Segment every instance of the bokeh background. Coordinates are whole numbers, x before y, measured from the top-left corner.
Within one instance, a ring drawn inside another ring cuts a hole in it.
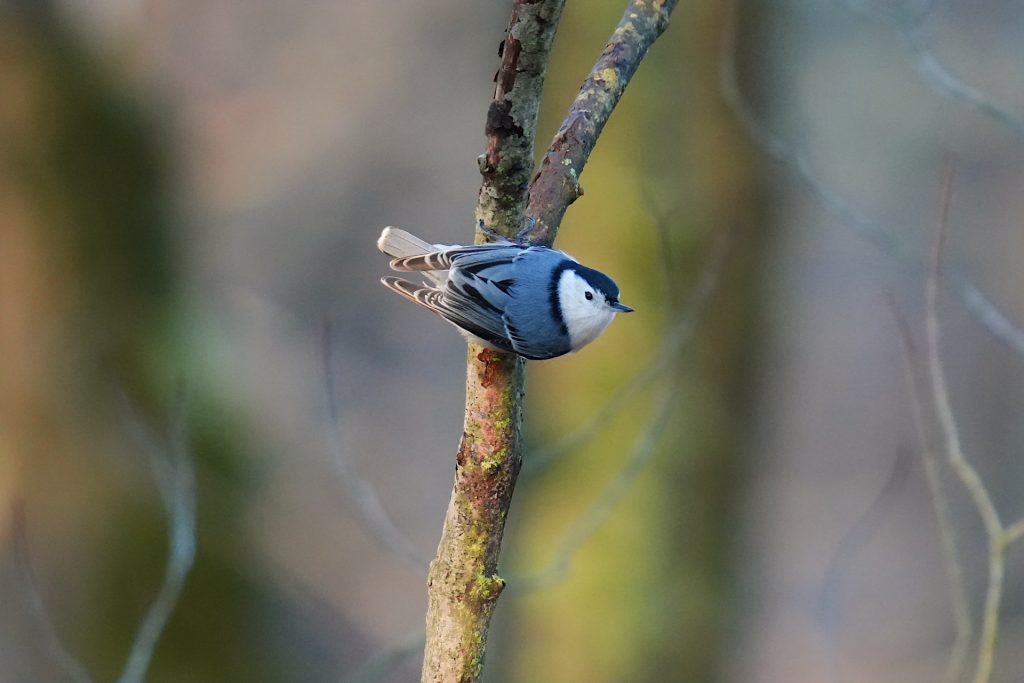
[[[97,682],[118,677],[142,616],[159,588],[167,551],[167,519],[150,462],[174,462],[175,435],[185,432],[196,479],[198,549],[194,567],[151,662],[150,681],[418,681],[418,645],[425,609],[425,565],[439,538],[460,430],[465,348],[453,330],[378,286],[386,264],[373,245],[382,225],[399,225],[441,243],[470,240],[484,124],[508,3],[225,0],[0,0],[0,682],[68,680],[32,606],[37,593],[61,641]],[[1024,67],[1024,6],[1014,2],[738,2],[684,1],[611,120],[582,178],[586,194],[568,211],[558,246],[615,277],[636,313],[618,320],[586,353],[529,366],[526,464],[510,518],[501,571],[511,584],[497,610],[484,680],[498,682],[738,681],[932,681],[942,677],[955,632],[940,538],[925,477],[893,306],[922,344],[924,274],[944,158],[955,159],[946,271],[968,279],[1016,323],[1024,325]],[[951,283],[940,305],[946,367],[963,443],[1006,522],[1024,515],[1023,358],[978,321]],[[570,2],[557,38],[537,137],[545,145],[622,12],[622,0]],[[987,554],[983,528],[961,485],[943,470],[973,623],[979,620]],[[1010,547],[995,682],[1024,679],[1024,548]]]

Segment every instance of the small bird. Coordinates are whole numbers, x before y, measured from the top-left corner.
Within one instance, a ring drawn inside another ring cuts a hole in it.
[[[393,258],[389,267],[397,271],[422,273],[429,280],[420,285],[395,277],[385,277],[380,280],[389,289],[435,313],[456,326],[470,340],[494,349],[513,352],[528,359],[540,360],[554,358],[578,350],[598,337],[608,326],[616,314],[635,310],[618,300],[619,288],[607,275],[582,265],[564,252],[541,246],[526,246],[506,241],[467,246],[430,244],[401,229],[387,226],[376,243],[381,252]]]

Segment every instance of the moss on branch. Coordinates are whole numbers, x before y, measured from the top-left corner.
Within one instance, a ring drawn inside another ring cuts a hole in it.
[[[579,178],[604,126],[650,47],[666,28],[678,0],[632,0],[601,55],[590,72],[542,161],[529,192],[527,213],[532,222],[526,238],[532,243],[550,245],[554,240],[561,220],[569,205],[583,194]]]
[[[501,64],[495,78],[495,92],[486,120],[487,147],[478,160],[483,179],[476,211],[477,226],[510,237],[518,235],[524,223],[531,226],[531,239],[550,244],[566,207],[579,195],[578,178],[600,131],[650,45],[664,29],[676,0],[634,0],[583,88],[544,161],[528,196],[537,116],[549,56],[564,0],[514,0],[510,23],[500,50]],[[525,361],[517,356],[469,345],[464,431],[457,459],[454,485],[436,558],[429,570],[427,628],[422,683],[474,683],[481,675],[490,617],[506,583],[496,573],[505,523],[521,461],[521,430]],[[478,228],[475,241],[485,241],[489,236]]]

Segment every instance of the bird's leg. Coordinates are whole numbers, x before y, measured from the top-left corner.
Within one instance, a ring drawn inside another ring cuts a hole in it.
[[[480,232],[490,239],[491,242],[502,242],[506,243],[510,242],[509,238],[502,235],[491,229],[484,224],[483,219],[478,222],[478,228]],[[519,243],[517,239],[516,243]]]

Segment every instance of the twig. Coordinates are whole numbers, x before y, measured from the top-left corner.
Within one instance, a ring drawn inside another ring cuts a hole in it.
[[[983,523],[989,543],[988,568],[988,582],[983,613],[977,666],[972,681],[976,683],[987,683],[990,679],[993,666],[998,632],[998,622],[1003,586],[1006,537],[996,509],[986,488],[977,471],[964,455],[954,414],[952,409],[941,355],[937,305],[942,258],[948,225],[947,217],[953,177],[953,166],[947,163],[940,194],[940,209],[933,241],[932,253],[926,283],[926,326],[927,354],[933,406],[943,438],[947,458],[951,467],[967,491]]]
[[[71,679],[79,683],[92,683],[92,679],[84,666],[64,645],[50,617],[43,600],[31,564],[26,521],[23,505],[19,502],[13,505],[11,527],[12,546],[21,589],[19,593],[31,613],[33,624],[41,643],[57,666]]]
[[[855,3],[847,0],[843,3],[850,11],[887,25],[899,34],[914,58],[914,66],[925,82],[941,95],[964,103],[1019,135],[1024,135],[1024,120],[993,100],[984,93],[956,76],[936,57],[929,44],[924,24],[935,8],[935,2],[929,3],[912,17],[905,17],[876,10],[871,3]]]
[[[195,478],[192,459],[189,453],[184,398],[179,399],[174,417],[171,438],[165,453],[155,447],[156,440],[138,413],[125,397],[129,420],[141,442],[148,457],[165,510],[169,526],[169,548],[162,584],[139,626],[118,683],[140,683],[144,681],[156,646],[171,615],[179,600],[195,558],[196,540]]]
[[[967,661],[968,650],[974,633],[963,568],[959,557],[954,528],[940,470],[940,460],[929,434],[925,421],[924,398],[927,381],[916,369],[915,359],[918,355],[908,323],[898,310],[894,300],[890,297],[889,306],[896,322],[901,344],[906,380],[911,401],[914,426],[922,456],[931,501],[939,530],[954,622],[955,636],[943,679],[944,683],[956,683],[962,680]]]
[[[327,444],[339,482],[354,503],[368,529],[377,541],[396,558],[410,567],[419,571],[428,566],[429,560],[421,555],[411,540],[397,528],[384,508],[373,486],[360,475],[341,437],[341,423],[339,406],[333,378],[333,327],[329,321],[325,321],[322,334],[322,374],[326,416],[330,427],[327,434]]]
[[[1018,135],[1024,135],[1024,121],[994,101],[979,90],[970,86],[965,82],[952,74],[936,57],[930,48],[923,30],[919,29],[901,28],[900,32],[915,58],[915,66],[924,79],[938,92],[948,97],[965,103]]]
[[[529,221],[525,235],[529,243],[550,245],[554,240],[562,218],[569,205],[583,194],[579,178],[605,124],[648,50],[667,27],[678,0],[635,0],[630,3],[602,53],[584,82],[576,98],[541,162],[540,167],[530,187],[527,213]]]
[[[504,527],[521,461],[521,424],[526,362],[517,356],[496,352],[471,344],[468,350],[464,431],[456,459],[455,480],[436,557],[430,564],[422,683],[476,683],[481,675],[491,615],[505,582],[496,573]],[[522,228],[527,185],[532,170],[536,120],[553,39],[565,0],[513,0],[511,17],[500,52],[501,60],[485,129],[489,141],[479,164],[483,179],[475,214],[478,228],[474,239],[479,242],[489,239],[488,232],[514,238]]]
[[[886,231],[880,222],[869,217],[857,209],[840,194],[827,185],[807,159],[796,146],[771,131],[753,112],[740,89],[735,64],[735,45],[738,17],[738,0],[731,0],[731,15],[727,22],[720,76],[723,97],[753,141],[767,156],[791,171],[821,204],[858,237],[901,264],[913,268],[915,272],[923,270],[923,265],[918,257],[907,252],[903,244]],[[978,323],[991,334],[1024,358],[1024,330],[1010,322],[1008,317],[964,276],[954,271],[945,276],[956,285],[957,293]]]
[[[1004,544],[1009,545],[1021,539],[1024,535],[1024,519],[1020,519],[1004,529]]]
[[[738,26],[738,10],[739,0],[731,0],[730,14],[726,23],[726,31],[719,75],[724,99],[750,137],[765,154],[793,172],[820,202],[843,223],[849,226],[865,242],[905,263],[918,262],[910,254],[902,253],[902,246],[877,222],[868,217],[825,183],[806,157],[793,145],[776,134],[760,121],[751,108],[740,88],[736,64],[736,41]]]
[[[346,675],[341,679],[341,683],[375,683],[400,663],[423,649],[425,641],[423,629],[411,634],[376,653],[354,671]]]
[[[842,593],[842,586],[851,563],[875,533],[890,510],[897,494],[905,486],[909,464],[906,454],[899,451],[894,459],[885,483],[856,521],[841,538],[831,558],[820,586],[817,603],[816,618],[824,633],[826,654],[833,683],[837,683],[841,680],[837,654],[837,631]]]
[[[966,281],[961,282],[961,296],[968,310],[982,326],[990,332],[992,336],[1006,345],[1020,356],[1024,357],[1024,330],[1012,323],[990,300],[985,294]]]
[[[484,178],[476,213],[477,225],[506,236],[550,244],[567,205],[578,196],[578,181],[566,192],[561,183],[581,172],[600,130],[649,46],[663,31],[677,0],[633,1],[565,121],[530,189],[528,203],[522,191],[531,171],[536,114],[554,34],[565,0],[515,0],[487,124],[488,147],[480,166]],[[471,345],[468,350],[465,423],[458,454],[454,485],[438,550],[428,576],[427,630],[422,682],[474,683],[480,677],[491,615],[505,583],[496,573],[504,527],[521,461],[521,423],[525,360]],[[476,241],[486,240],[485,230],[477,229]],[[581,101],[584,92],[594,99],[591,104]]]

